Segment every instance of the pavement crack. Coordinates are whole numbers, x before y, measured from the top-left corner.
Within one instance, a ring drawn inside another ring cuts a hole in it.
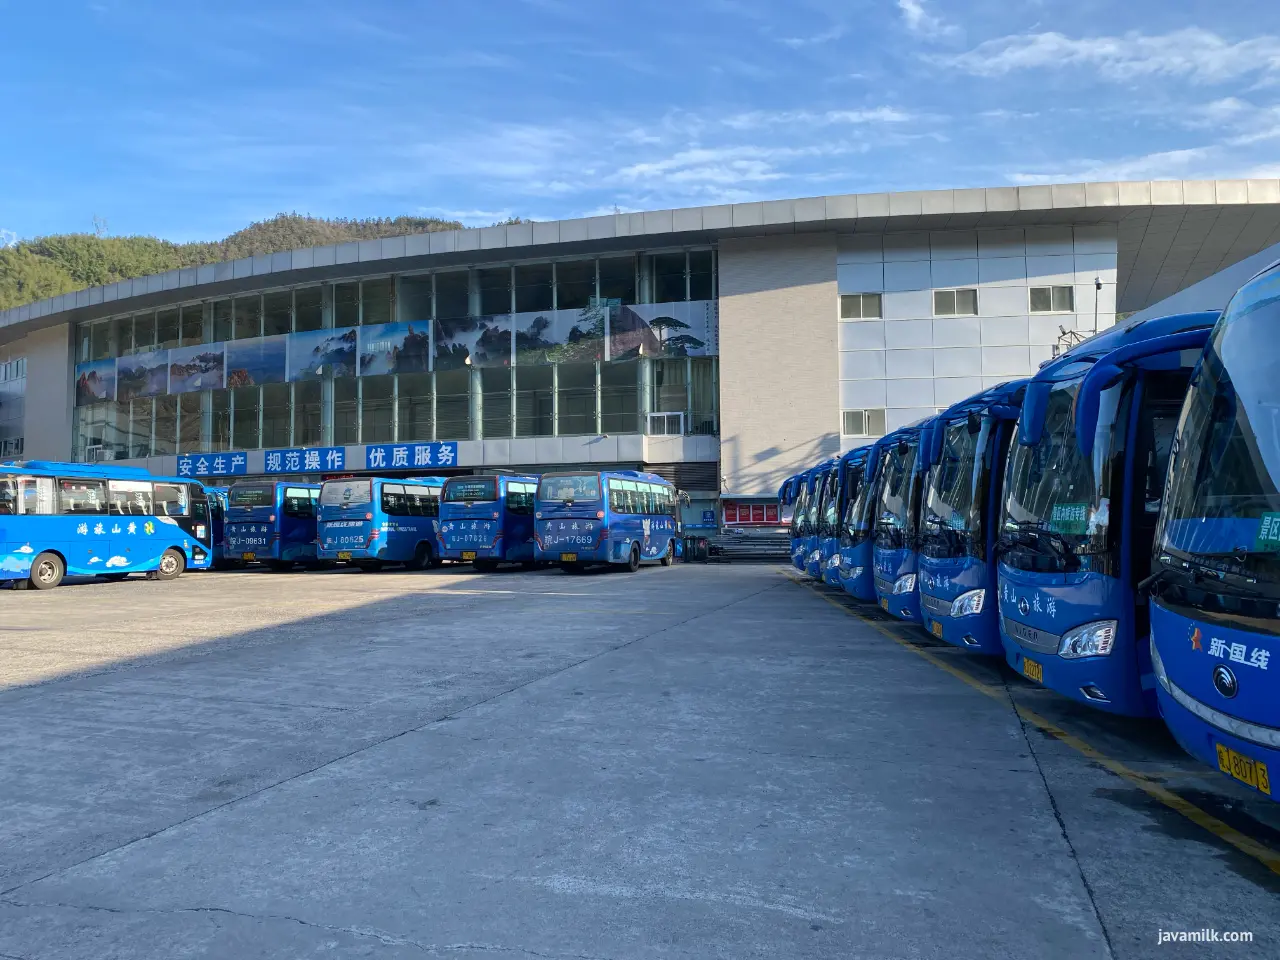
[[[1026,721],[1019,710],[1006,679],[1002,684],[1009,704],[1018,723],[1023,739],[1041,782],[1054,817],[1090,903],[1091,910],[1102,934],[1108,955],[1114,959],[1116,955],[1110,933],[1099,909],[1096,895],[1068,832],[1066,824],[1051,788],[1032,739],[1029,735]]]

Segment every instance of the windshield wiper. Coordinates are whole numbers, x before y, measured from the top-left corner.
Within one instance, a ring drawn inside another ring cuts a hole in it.
[[[1080,555],[1086,555],[1092,551],[1078,552],[1064,534],[1050,529],[1041,521],[1026,520],[1028,521],[1013,521],[1017,532],[1010,534],[1006,532],[1000,538],[1000,544],[1037,548],[1042,546],[1049,547],[1048,551],[1041,550],[1042,553],[1048,553],[1060,559],[1068,573],[1080,568]]]

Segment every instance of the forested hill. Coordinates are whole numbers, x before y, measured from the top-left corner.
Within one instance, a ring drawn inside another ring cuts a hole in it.
[[[254,224],[219,241],[176,243],[143,236],[121,237],[86,234],[68,234],[43,237],[0,248],[0,310],[72,291],[179,268],[281,251],[356,240],[457,229],[461,223],[434,218],[406,217],[359,219],[324,219],[296,214],[283,214]]]

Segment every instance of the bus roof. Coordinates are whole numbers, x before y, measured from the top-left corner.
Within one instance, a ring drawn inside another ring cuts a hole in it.
[[[443,482],[455,481],[472,481],[482,479],[511,480],[537,483],[541,477],[537,475],[528,475],[509,473],[481,473],[479,474],[468,474],[445,478]]]
[[[34,460],[15,460],[0,464],[1,471],[41,476],[72,476],[101,477],[107,479],[153,479],[152,474],[144,468],[104,463],[80,463]]]
[[[244,485],[260,486],[266,484],[271,484],[277,486],[286,485],[292,487],[300,487],[306,489],[320,489],[323,484],[304,481],[296,481],[269,479],[247,479],[237,480],[232,483],[228,489]]]
[[[1055,383],[1069,381],[1087,373],[1091,365],[1119,348],[1187,331],[1213,326],[1219,315],[1219,311],[1203,311],[1137,320],[1116,325],[1091,337],[1043,365],[1031,379],[1032,383]]]
[[[662,484],[675,487],[672,482],[658,475],[646,472],[630,470],[616,470],[612,471],[601,471],[601,475],[607,477],[615,477],[653,483]]]

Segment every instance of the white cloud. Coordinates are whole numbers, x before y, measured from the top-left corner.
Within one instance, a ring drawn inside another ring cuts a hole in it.
[[[1253,73],[1280,73],[1280,39],[1268,34],[1233,43],[1210,31],[1194,26],[1162,35],[1149,36],[1134,32],[1119,36],[1071,38],[1057,32],[1017,35],[986,41],[970,51],[950,58],[945,62],[978,76],[995,77],[1022,70],[1087,67],[1111,81],[1128,81],[1144,77],[1177,76],[1198,83],[1215,83],[1239,78]],[[899,0],[900,4],[915,0]]]
[[[1190,148],[1164,151],[1110,161],[1080,159],[1040,171],[1021,171],[1008,174],[1008,180],[1019,185],[1033,185],[1050,183],[1177,179],[1224,178],[1230,175],[1215,165],[1220,152],[1216,146]]]
[[[802,110],[790,111],[752,111],[731,115],[722,120],[723,125],[739,131],[786,124],[801,124],[811,126],[822,126],[842,124],[899,123],[914,119],[913,115],[893,107],[883,106],[866,109],[833,110],[817,113]]]
[[[0,248],[4,248],[16,244],[18,240],[16,232],[4,228],[0,228]]]
[[[779,42],[793,49],[799,49],[804,47],[824,44],[839,39],[845,35],[847,29],[842,25],[837,25],[825,31],[808,37],[790,37],[780,38]]]
[[[129,560],[122,556],[113,556],[107,560],[105,566],[108,568],[112,568],[125,567],[129,566]]]
[[[908,30],[915,34],[929,38],[937,38],[953,36],[959,32],[957,27],[946,22],[926,9],[923,0],[897,0],[897,5],[902,14],[903,20]]]

